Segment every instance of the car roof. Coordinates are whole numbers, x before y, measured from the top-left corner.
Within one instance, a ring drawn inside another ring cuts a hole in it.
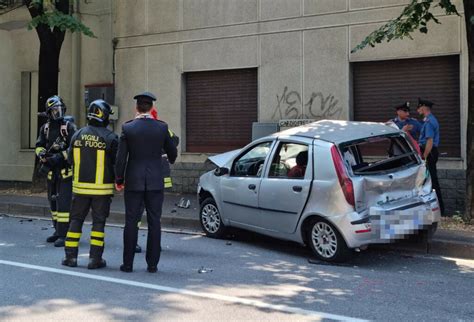
[[[377,136],[395,134],[400,133],[400,130],[391,126],[385,125],[384,123],[366,122],[331,120],[321,120],[275,133],[270,137],[291,136],[296,136],[319,139],[322,140],[335,143],[341,143]]]

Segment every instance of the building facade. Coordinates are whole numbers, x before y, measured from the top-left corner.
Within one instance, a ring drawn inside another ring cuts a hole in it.
[[[208,155],[240,147],[250,142],[257,123],[271,126],[287,119],[330,119],[384,121],[395,116],[393,106],[409,100],[415,106],[418,96],[435,101],[434,113],[440,118],[442,142],[440,149],[443,154],[439,166],[447,207],[451,211],[463,208],[465,177],[465,163],[468,61],[464,17],[444,16],[440,10],[434,13],[442,24],[430,24],[428,34],[415,33],[412,39],[398,40],[354,53],[350,52],[364,37],[390,19],[398,15],[409,0],[144,0],[88,1],[77,1],[75,14],[99,36],[95,39],[77,35],[68,35],[61,54],[60,92],[69,102],[76,117],[84,124],[84,101],[91,98],[89,88],[113,88],[113,104],[118,107],[118,119],[113,127],[119,132],[121,124],[134,116],[134,94],[146,90],[157,93],[159,115],[181,138],[179,159],[173,170],[174,190],[194,193],[198,175],[210,167],[204,163]],[[26,72],[34,72],[37,61],[37,34],[18,27],[2,27],[16,21],[28,21],[28,12],[21,8],[0,15],[0,42],[9,45],[0,47],[0,72],[13,80],[0,86],[2,110],[8,110],[8,120],[2,120],[0,144],[5,152],[0,155],[0,180],[30,181],[33,155],[21,133],[26,123],[26,108],[18,109],[18,97],[24,96]],[[21,132],[11,141],[5,139],[5,134]],[[462,14],[462,1],[456,1],[457,7]]]

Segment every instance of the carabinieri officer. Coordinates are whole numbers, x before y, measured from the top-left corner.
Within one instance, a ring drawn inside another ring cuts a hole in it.
[[[423,160],[426,160],[427,167],[431,177],[433,189],[436,191],[441,212],[441,214],[444,214],[444,205],[438,179],[436,166],[439,154],[438,148],[440,140],[439,130],[440,130],[439,124],[437,118],[430,112],[434,103],[430,101],[418,98],[418,113],[424,117],[424,122],[420,132],[419,143],[422,153]]]
[[[410,105],[408,101],[402,104],[395,107],[397,115],[394,119],[390,120],[397,125],[399,129],[401,129],[406,132],[410,133],[411,136],[416,140],[420,133],[422,125],[419,121],[412,118],[410,118]]]

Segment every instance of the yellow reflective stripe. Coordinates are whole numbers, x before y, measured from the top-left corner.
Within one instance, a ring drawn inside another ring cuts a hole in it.
[[[35,149],[35,153],[37,156],[44,151],[45,151],[47,150],[43,147],[38,147]]]
[[[52,211],[51,213],[53,221],[54,220],[58,219],[57,218],[57,212]]]
[[[61,173],[63,178],[67,178],[72,176],[72,171],[69,169],[65,169],[61,170]]]
[[[101,190],[93,189],[85,189],[73,187],[73,193],[79,194],[90,195],[113,195],[113,189],[105,189]]]
[[[59,223],[67,223],[69,222],[69,218],[58,218],[57,221]]]
[[[114,185],[113,183],[109,183],[103,184],[105,183],[100,184],[92,183],[87,183],[79,182],[75,181],[73,184],[73,187],[79,188],[90,189],[112,189],[113,191]]]
[[[64,160],[67,160],[68,159],[68,155],[67,151],[62,151],[62,153]]]
[[[80,148],[75,147],[73,150],[74,168],[74,181],[79,181],[80,165],[81,152]]]
[[[49,171],[48,174],[47,178],[49,179],[47,180],[51,180],[52,178],[52,171]]]
[[[81,233],[73,232],[69,232],[68,230],[66,237],[68,238],[72,238],[79,239],[81,237]]]
[[[105,154],[105,150],[97,150],[96,170],[96,179],[95,183],[99,185],[103,184],[104,178],[104,168]]]
[[[165,177],[164,180],[164,182],[171,182],[171,177]]]
[[[65,217],[69,218],[70,213],[68,212],[57,212],[57,215],[58,217],[67,218]]]
[[[170,182],[165,182],[164,185],[165,188],[171,188],[172,187],[172,183]]]
[[[173,137],[174,135],[174,133],[170,130],[168,128],[168,130],[170,137]]]
[[[97,237],[102,238],[106,235],[105,234],[104,232],[92,231],[91,232],[91,237]]]
[[[100,246],[100,247],[104,246],[104,242],[102,241],[97,240],[95,239],[91,239],[90,242],[90,244],[96,246]]]
[[[72,247],[77,248],[79,246],[79,242],[77,241],[65,241],[65,247]]]

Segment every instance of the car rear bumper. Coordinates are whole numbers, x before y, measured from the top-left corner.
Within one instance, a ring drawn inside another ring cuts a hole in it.
[[[434,224],[440,221],[440,210],[435,191],[425,196],[394,203],[390,203],[374,206],[369,209],[366,216],[360,220],[351,221],[352,215],[344,216],[347,218],[338,223],[343,225],[341,230],[349,248],[355,248],[378,243],[389,243],[406,237],[414,234],[418,231],[428,229]]]

